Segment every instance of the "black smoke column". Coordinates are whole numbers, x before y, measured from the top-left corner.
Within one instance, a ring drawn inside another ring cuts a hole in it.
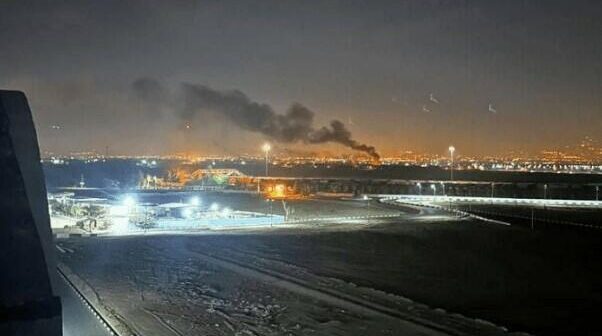
[[[154,107],[172,109],[184,122],[190,122],[204,113],[211,112],[215,113],[244,130],[261,134],[281,143],[299,143],[311,144],[336,143],[351,149],[365,153],[375,160],[379,160],[379,155],[374,147],[355,140],[350,132],[340,120],[332,120],[329,126],[324,126],[316,129],[314,125],[315,112],[299,103],[294,103],[283,113],[277,113],[270,105],[253,101],[245,94],[239,90],[222,91],[200,84],[182,83],[174,95],[155,79],[149,78],[140,78],[133,83],[132,87],[136,96]]]

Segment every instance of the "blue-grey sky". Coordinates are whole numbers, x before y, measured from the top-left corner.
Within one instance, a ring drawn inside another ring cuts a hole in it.
[[[460,154],[493,154],[512,149],[532,151],[576,142],[585,135],[597,136],[602,125],[602,3],[598,1],[547,0],[465,1],[428,0],[388,1],[63,1],[5,1],[0,4],[0,88],[25,90],[33,108],[42,148],[54,152],[109,149],[114,154],[157,154],[188,150],[206,154],[256,153],[267,135],[248,131],[218,115],[205,114],[184,123],[171,108],[154,108],[132,94],[132,83],[139,78],[154,78],[168,90],[176,92],[182,83],[201,84],[217,90],[239,90],[255,102],[268,104],[280,114],[296,101],[315,112],[315,128],[335,119],[342,120],[358,142],[371,144],[387,156],[408,149],[442,154],[450,143],[456,145]],[[345,151],[343,145],[283,145],[279,147],[306,151]]]

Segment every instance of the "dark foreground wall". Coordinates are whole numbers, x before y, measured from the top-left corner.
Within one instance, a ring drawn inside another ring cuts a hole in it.
[[[24,94],[20,92],[10,91],[0,91],[0,335],[61,335],[62,331],[60,299],[53,294],[53,284],[57,277],[49,220],[45,188],[36,134],[28,104]]]

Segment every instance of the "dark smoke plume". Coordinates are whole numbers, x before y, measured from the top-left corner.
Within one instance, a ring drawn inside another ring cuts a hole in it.
[[[204,85],[185,83],[181,84],[181,90],[171,97],[166,94],[167,90],[155,79],[143,78],[133,82],[133,88],[138,97],[152,103],[173,107],[180,117],[186,121],[192,120],[200,114],[209,111],[219,114],[242,129],[262,134],[282,143],[294,143],[299,142],[311,144],[317,144],[330,142],[340,144],[354,150],[365,152],[373,158],[379,160],[379,155],[373,146],[360,143],[353,139],[351,133],[340,120],[332,120],[329,126],[324,126],[318,129],[314,128],[314,112],[300,104],[295,103],[283,114],[276,113],[269,105],[255,102],[250,99],[243,93],[237,90],[229,91],[219,91]]]

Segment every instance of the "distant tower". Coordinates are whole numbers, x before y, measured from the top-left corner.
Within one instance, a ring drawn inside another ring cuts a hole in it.
[[[79,184],[80,188],[82,188],[83,189],[85,185],[84,175],[82,173]]]

